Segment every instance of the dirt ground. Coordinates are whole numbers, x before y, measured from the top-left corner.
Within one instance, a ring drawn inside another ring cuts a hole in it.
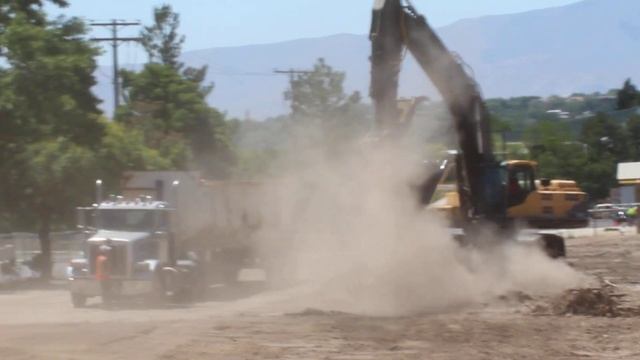
[[[627,314],[621,317],[558,315],[548,311],[553,298],[532,298],[523,294],[515,294],[495,301],[445,313],[395,317],[367,317],[323,310],[306,309],[304,299],[308,294],[304,287],[267,291],[260,282],[247,282],[233,288],[215,288],[207,302],[187,306],[146,310],[133,303],[107,310],[95,303],[84,309],[73,309],[63,286],[40,290],[0,291],[0,359],[84,359],[423,359],[640,359],[640,317]],[[640,237],[608,236],[568,239],[569,262],[579,270],[614,284],[612,288],[626,308],[640,307]]]

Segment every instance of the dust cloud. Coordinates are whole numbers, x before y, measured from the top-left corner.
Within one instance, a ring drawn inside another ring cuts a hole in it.
[[[507,292],[520,291],[532,295],[559,292],[578,285],[584,278],[563,262],[551,260],[534,246],[506,245],[482,251],[471,247],[463,248],[454,241],[444,220],[437,215],[419,206],[415,186],[424,176],[424,145],[414,141],[392,141],[371,139],[341,146],[338,152],[333,147],[320,145],[296,146],[281,160],[279,171],[286,171],[286,180],[277,182],[280,204],[287,204],[288,221],[285,229],[290,238],[280,247],[269,246],[280,270],[310,290],[292,301],[296,306],[374,315],[403,315],[428,311],[446,311],[491,300]]]

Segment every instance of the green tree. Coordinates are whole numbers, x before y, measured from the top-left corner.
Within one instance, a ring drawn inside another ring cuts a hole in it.
[[[202,171],[205,176],[212,178],[220,178],[228,176],[234,160],[229,137],[229,130],[224,114],[208,106],[206,98],[212,90],[212,85],[203,83],[206,76],[206,68],[195,69],[189,68],[182,70],[182,65],[177,62],[184,37],[178,35],[179,16],[173,12],[169,6],[163,6],[154,10],[155,25],[145,28],[143,35],[147,40],[145,47],[151,60],[140,72],[122,71],[122,82],[125,104],[116,114],[116,120],[128,128],[138,130],[143,136],[145,145],[158,151],[160,157],[168,160],[172,168],[185,170],[196,168]],[[161,63],[152,62],[157,58]]]
[[[284,98],[290,102],[291,112],[289,119],[291,123],[287,130],[295,134],[290,136],[298,143],[291,146],[308,147],[323,147],[330,153],[337,154],[356,137],[362,134],[369,129],[366,112],[366,107],[361,104],[361,95],[357,91],[350,94],[345,93],[344,82],[346,75],[342,72],[336,71],[324,61],[321,57],[315,64],[312,71],[293,75],[290,79],[290,87],[284,92]]]
[[[508,157],[507,141],[507,137],[510,131],[512,130],[511,125],[508,121],[504,120],[496,115],[492,114],[490,118],[491,128],[494,135],[494,142],[493,140],[495,151],[505,153],[504,156]]]
[[[27,19],[30,23],[41,26],[45,24],[46,20],[46,16],[42,11],[42,7],[47,0],[43,1],[44,0],[0,0],[0,33],[3,33],[12,20],[18,15]],[[68,1],[64,0],[48,0],[51,3],[60,7],[64,7],[68,6]]]
[[[575,141],[567,124],[551,120],[543,120],[532,125],[525,130],[525,139],[531,150],[531,157],[539,163],[538,175],[543,178],[558,178],[574,179],[581,185],[581,173],[578,171],[586,161],[586,145]]]
[[[87,178],[96,173],[95,155],[104,134],[104,126],[99,120],[98,101],[90,91],[95,84],[93,76],[95,68],[94,58],[99,51],[85,39],[86,29],[83,23],[77,19],[60,19],[54,22],[46,21],[39,2],[25,2],[27,8],[17,7],[13,8],[14,13],[0,36],[0,42],[8,67],[0,72],[0,112],[2,119],[0,126],[0,172],[3,176],[2,203],[11,209],[22,228],[26,230],[37,228],[41,244],[43,277],[50,276],[51,252],[50,231],[54,226],[67,222],[74,206],[82,197],[92,193],[84,191],[85,185],[92,183]],[[33,21],[33,16],[42,17],[42,21]]]
[[[640,96],[636,87],[632,84],[631,79],[627,79],[624,83],[622,88],[618,91],[617,96],[617,108],[620,110],[628,109],[638,105],[638,103]]]
[[[633,115],[627,120],[626,127],[629,140],[629,160],[634,161],[640,161],[640,115]]]
[[[98,152],[98,157],[100,164],[100,178],[105,180],[107,187],[114,187],[118,182],[123,171],[128,170],[167,170],[172,169],[170,161],[162,156],[158,150],[149,147],[145,144],[144,135],[139,129],[125,127],[123,124],[116,122],[105,122],[106,133],[102,141],[102,145]]]
[[[586,121],[582,127],[581,136],[581,141],[588,145],[590,150],[590,154],[594,157],[598,157],[602,155],[609,155],[618,162],[628,160],[629,156],[629,139],[626,129],[613,119],[603,113],[599,113],[594,117]]]
[[[285,100],[290,101],[291,112],[294,117],[307,117],[328,118],[342,114],[347,111],[353,105],[360,103],[361,99],[361,95],[357,91],[349,95],[345,93],[343,84],[346,76],[343,72],[336,71],[326,63],[324,59],[320,57],[315,64],[311,72],[292,75],[290,82],[290,88],[284,92]]]
[[[594,199],[603,199],[608,197],[610,189],[616,185],[616,164],[629,159],[628,136],[624,128],[614,120],[600,112],[596,117],[592,118],[585,122],[582,129],[580,138],[583,143],[587,144],[588,148],[588,161],[580,170],[582,174],[583,184],[584,189],[591,194]]]
[[[180,19],[179,14],[175,13],[170,5],[166,4],[154,9],[154,24],[150,26],[145,27],[141,34],[142,39],[141,43],[147,52],[149,57],[149,62],[153,62],[158,61],[163,64],[178,70],[184,65],[178,61],[185,38],[184,36],[178,34],[178,30],[180,23]]]

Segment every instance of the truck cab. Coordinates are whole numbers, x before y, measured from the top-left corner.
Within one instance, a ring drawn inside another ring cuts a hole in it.
[[[84,258],[72,260],[68,270],[71,294],[74,305],[83,305],[87,298],[100,295],[100,288],[95,278],[96,267],[95,263],[100,247],[106,245],[110,248],[108,256],[110,264],[110,277],[119,295],[139,295],[152,292],[153,278],[159,265],[173,263],[175,258],[173,241],[171,231],[171,215],[173,211],[168,203],[154,200],[148,197],[143,197],[132,200],[126,200],[120,197],[114,197],[88,208],[78,208],[79,226],[89,236],[85,244]]]

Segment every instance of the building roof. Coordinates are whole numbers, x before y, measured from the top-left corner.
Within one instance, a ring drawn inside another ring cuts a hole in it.
[[[640,182],[640,162],[634,162],[630,163],[619,163],[617,171],[617,180],[621,183],[635,183]]]

